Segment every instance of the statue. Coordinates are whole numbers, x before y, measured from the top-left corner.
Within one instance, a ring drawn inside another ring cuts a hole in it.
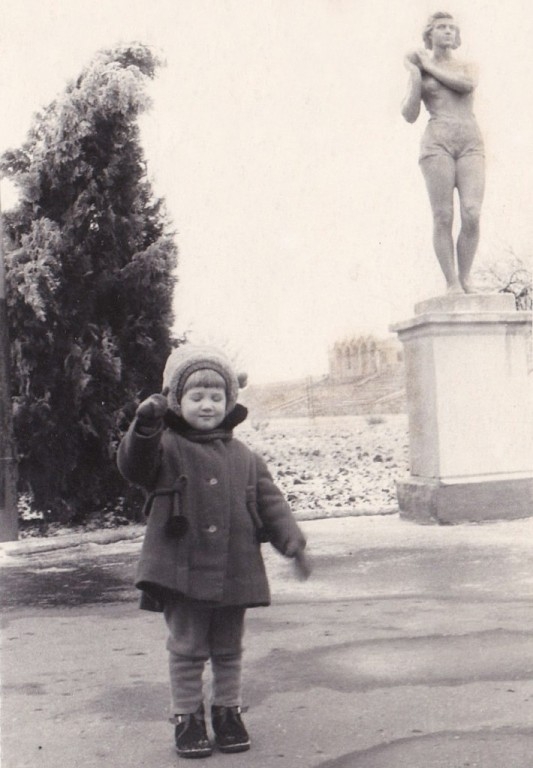
[[[423,33],[425,48],[407,53],[404,62],[410,74],[407,94],[402,105],[402,115],[410,123],[417,121],[422,101],[429,113],[430,119],[422,137],[419,163],[426,182],[433,218],[433,246],[447,284],[447,292],[451,294],[475,293],[469,278],[479,239],[479,223],[484,190],[484,150],[482,137],[473,112],[473,95],[477,82],[475,68],[470,64],[456,60],[451,52],[460,46],[460,31],[452,16],[440,11],[431,16]],[[452,229],[454,187],[458,190],[460,204],[461,226],[457,242],[457,269],[455,263]]]

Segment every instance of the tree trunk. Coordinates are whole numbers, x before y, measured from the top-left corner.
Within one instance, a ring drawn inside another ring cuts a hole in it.
[[[0,541],[10,541],[18,539],[17,482],[17,471],[13,443],[12,414],[12,407],[10,391],[10,348],[7,317],[7,309],[5,291],[5,283],[3,245],[2,214],[0,209]]]

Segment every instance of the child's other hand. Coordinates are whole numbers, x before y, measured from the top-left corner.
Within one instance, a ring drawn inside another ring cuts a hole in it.
[[[307,580],[311,574],[312,568],[310,560],[303,549],[299,549],[294,556],[294,565],[297,577],[301,580]]]
[[[164,417],[168,409],[168,402],[166,397],[160,394],[153,394],[142,402],[138,407],[136,413],[137,418],[144,422],[156,422]]]

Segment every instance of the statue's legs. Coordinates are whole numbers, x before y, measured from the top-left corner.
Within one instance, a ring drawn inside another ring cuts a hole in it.
[[[459,280],[455,266],[453,238],[452,234],[453,218],[453,198],[456,181],[456,169],[454,159],[449,155],[442,155],[428,156],[419,162],[424,176],[429,196],[433,217],[433,243],[435,252],[446,281],[448,293],[463,293],[463,288]]]
[[[456,184],[460,198],[461,227],[457,243],[457,255],[459,279],[466,293],[475,292],[470,284],[470,273],[479,241],[481,208],[484,192],[484,184],[485,176],[483,155],[469,155],[458,159],[456,166]]]

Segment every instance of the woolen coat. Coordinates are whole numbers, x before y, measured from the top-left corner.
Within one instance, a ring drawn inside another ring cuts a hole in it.
[[[261,550],[260,535],[266,533],[271,544],[282,554],[305,547],[305,540],[282,493],[275,484],[265,462],[232,434],[232,426],[246,416],[246,409],[236,406],[237,415],[212,432],[204,433],[189,429],[184,421],[173,414],[164,427],[149,435],[140,434],[136,418],[120,444],[117,458],[120,471],[130,481],[144,488],[148,495],[149,504],[147,524],[135,584],[158,604],[141,601],[141,607],[160,611],[166,595],[172,593],[220,605],[257,606],[270,604],[270,593]]]

